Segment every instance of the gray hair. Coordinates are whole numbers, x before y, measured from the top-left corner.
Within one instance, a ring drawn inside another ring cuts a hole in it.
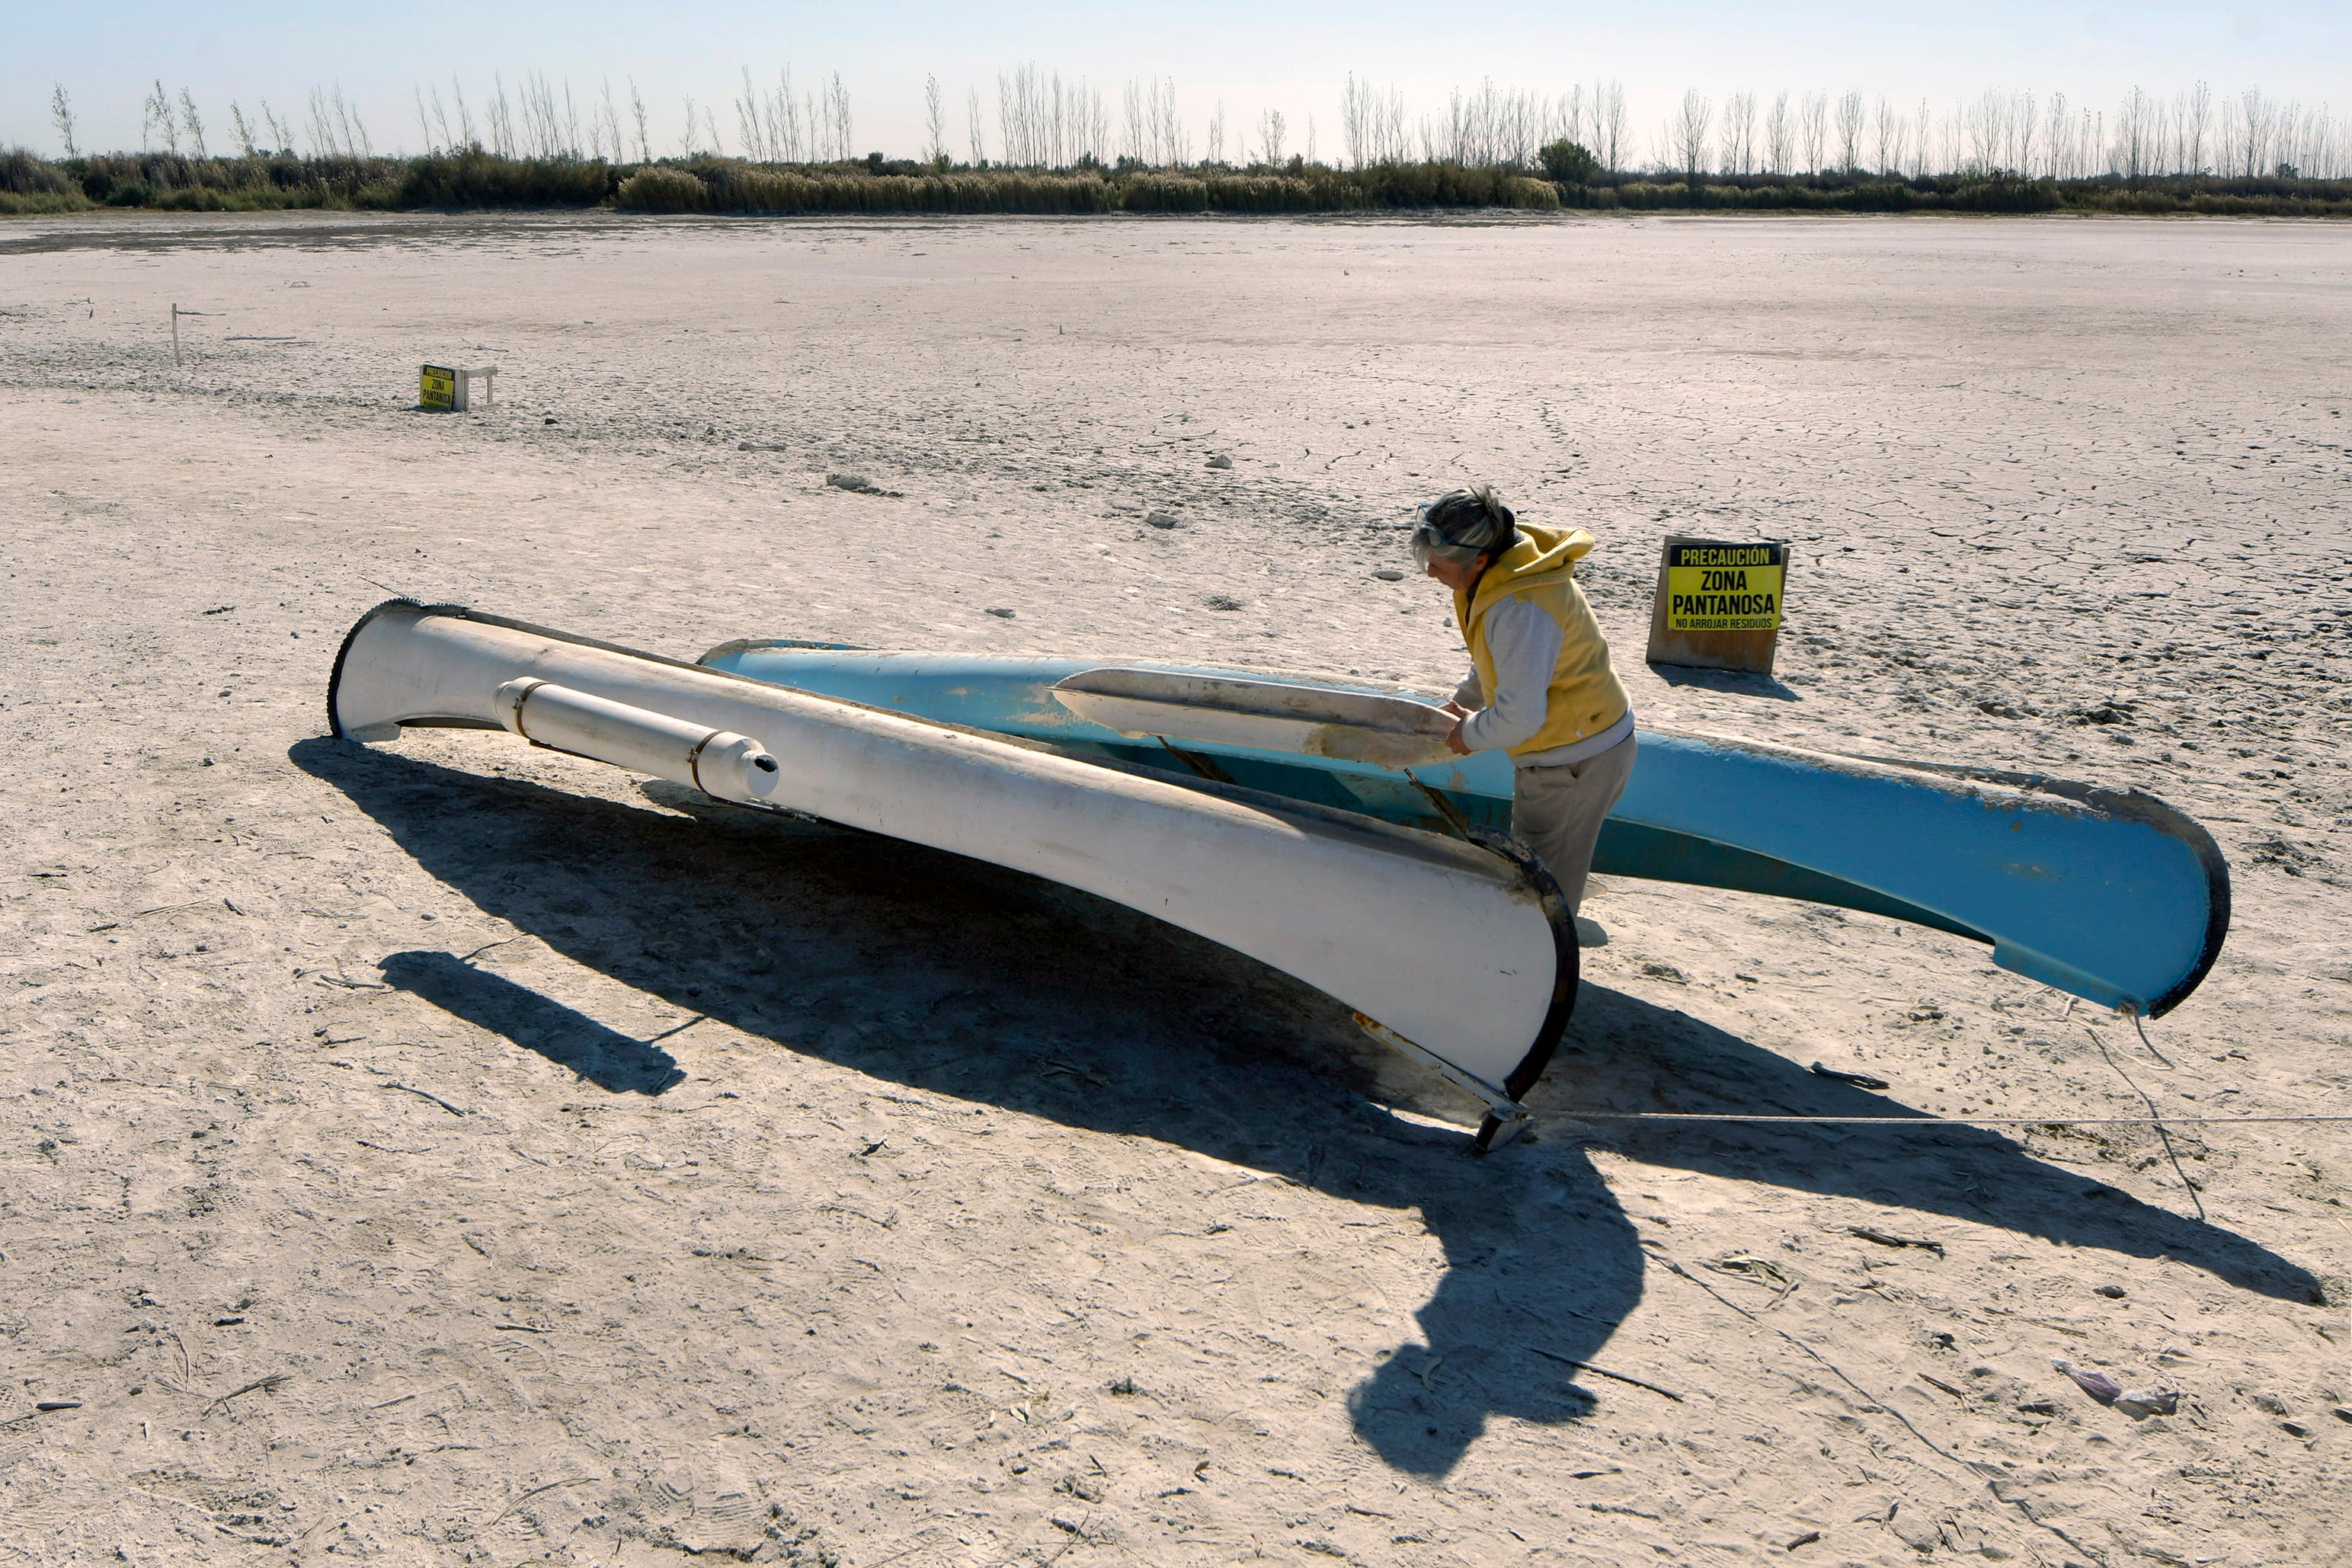
[[[1425,565],[1430,555],[1465,564],[1481,554],[1497,558],[1520,539],[1514,513],[1488,486],[1483,484],[1451,491],[1422,508],[1413,540],[1414,554]]]

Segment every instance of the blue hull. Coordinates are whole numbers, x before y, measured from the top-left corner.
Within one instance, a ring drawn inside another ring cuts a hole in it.
[[[2218,847],[2200,825],[2154,797],[2026,775],[1842,758],[1708,738],[1642,731],[1633,781],[1600,837],[1597,872],[1780,896],[1882,915],[1990,943],[1998,965],[2097,1004],[2158,1016],[2190,994],[2216,957],[2229,924],[2229,880]],[[1053,683],[1102,661],[886,652],[782,642],[734,642],[711,650],[700,663],[730,673],[972,729],[1045,742],[1075,753],[1182,772],[1442,833],[1463,823],[1508,828],[1512,771],[1506,756],[1484,752],[1439,767],[1407,770],[1205,742],[1137,741],[1077,717],[1051,695]],[[1185,673],[1237,674],[1168,665]],[[1327,681],[1339,689],[1383,689]]]

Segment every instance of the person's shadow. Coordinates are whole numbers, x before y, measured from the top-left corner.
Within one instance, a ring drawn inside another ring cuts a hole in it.
[[[1392,1350],[1349,1396],[1356,1430],[1395,1468],[1442,1477],[1497,1413],[1545,1423],[1576,1419],[1593,1405],[1572,1363],[1594,1362],[1643,1291],[1645,1258],[1633,1226],[1575,1140],[1545,1132],[1479,1160],[1461,1137],[1390,1114],[1366,1097],[1380,1059],[1336,1001],[1218,945],[1069,888],[883,837],[715,804],[665,784],[646,786],[663,812],[322,738],[292,747],[296,764],[346,794],[430,874],[562,953],[683,1009],[872,1076],[1101,1131],[1152,1137],[1383,1210],[1416,1210],[1444,1249],[1446,1269],[1418,1317],[1422,1338]],[[2230,1231],[2177,1216],[1983,1132],[1672,1128],[1650,1123],[1612,1142],[1645,1162],[1964,1217],[2080,1247],[2178,1258],[2241,1288],[2287,1300],[2316,1300],[2313,1275]],[[1882,1115],[1903,1110],[1689,1017],[1590,984],[1534,1107]],[[659,1094],[684,1076],[659,1040],[635,1040],[456,954],[411,950],[381,960],[386,981],[563,1066],[608,1093]],[[1892,1156],[1854,1159],[1855,1139],[1885,1140]]]

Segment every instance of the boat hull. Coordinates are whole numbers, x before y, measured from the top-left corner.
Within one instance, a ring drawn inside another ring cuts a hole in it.
[[[2228,929],[2230,897],[2226,863],[2203,826],[2155,797],[2045,777],[1826,754],[1732,739],[1643,729],[1632,783],[1600,835],[1595,871],[1760,893],[1879,914],[1989,943],[1999,965],[2097,1004],[2158,1016],[2185,1000],[2210,967]],[[1407,768],[1181,736],[1139,739],[1087,720],[1055,697],[1054,687],[1106,661],[890,652],[778,640],[723,643],[702,657],[707,668],[997,733],[1035,739],[1108,761],[1187,769],[1199,776],[1439,832],[1454,825],[1508,828],[1512,768],[1499,752]],[[1251,672],[1141,664],[1184,677],[1247,678]],[[1329,690],[1365,692],[1379,689],[1325,681]]]
[[[334,732],[352,740],[391,740],[413,727],[525,728],[532,682],[546,683],[576,715],[567,750],[674,777],[687,777],[704,741],[734,747],[731,783],[710,792],[746,806],[789,809],[1034,874],[1116,900],[1236,950],[1323,990],[1391,1033],[1507,1117],[1549,1057],[1574,1003],[1576,953],[1567,915],[1549,877],[1516,844],[1481,845],[1231,786],[1203,789],[930,719],[825,697],[466,610],[396,601],[372,610],[344,642],[328,699]]]

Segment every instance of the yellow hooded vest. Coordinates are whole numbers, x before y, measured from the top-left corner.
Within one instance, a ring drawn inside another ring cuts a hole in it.
[[[1535,735],[1508,751],[1515,757],[1566,747],[1604,731],[1630,711],[1630,700],[1614,672],[1606,643],[1587,601],[1574,579],[1574,563],[1594,548],[1594,536],[1583,529],[1569,531],[1520,523],[1521,539],[1491,564],[1470,594],[1455,593],[1456,617],[1489,703],[1496,697],[1496,673],[1485,634],[1485,615],[1495,604],[1508,598],[1523,599],[1548,613],[1561,628],[1563,642],[1549,689],[1545,722]]]

